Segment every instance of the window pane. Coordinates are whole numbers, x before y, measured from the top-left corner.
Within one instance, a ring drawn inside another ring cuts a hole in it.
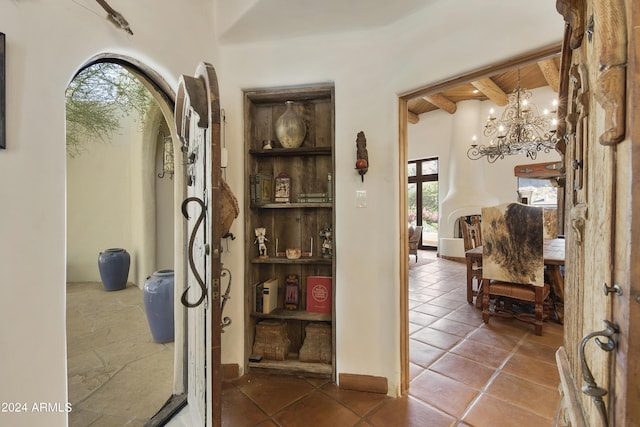
[[[408,176],[411,177],[415,177],[416,175],[417,166],[416,163],[409,163],[408,166]]]
[[[431,182],[423,182],[422,185],[422,213],[421,211],[423,230],[423,244],[436,247],[438,239],[438,181],[433,181]]]
[[[554,187],[548,179],[540,179],[518,178],[518,191],[520,195],[529,198],[528,204],[540,206],[557,207],[557,187]]]
[[[417,183],[408,183],[408,222],[409,226],[413,225],[414,227],[417,223]]]
[[[437,159],[434,159],[430,160],[422,161],[421,168],[421,174],[424,175],[430,175],[437,174],[438,172],[438,161]]]

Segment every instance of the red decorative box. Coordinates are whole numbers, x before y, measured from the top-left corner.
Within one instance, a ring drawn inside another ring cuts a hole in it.
[[[307,276],[306,293],[306,311],[310,312],[325,313],[332,313],[332,277],[324,276]]]

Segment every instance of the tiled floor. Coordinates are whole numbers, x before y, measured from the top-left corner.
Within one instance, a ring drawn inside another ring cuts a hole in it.
[[[380,427],[426,426],[527,427],[552,426],[559,399],[557,388],[559,381],[554,359],[555,351],[562,341],[562,325],[546,322],[541,336],[534,336],[531,326],[514,320],[491,319],[488,325],[483,324],[480,312],[466,302],[466,272],[464,264],[437,258],[434,252],[420,252],[420,263],[410,262],[410,365],[411,383],[408,397],[390,398],[385,395],[342,390],[327,380],[282,376],[250,374],[236,380],[225,382],[223,388],[223,425],[229,427],[258,426],[309,427],[375,426]],[[74,403],[70,426],[106,426],[143,425],[150,415],[148,409],[159,407],[169,396],[172,363],[170,346],[152,343],[141,309],[137,304],[140,297],[138,288],[127,289],[133,296],[133,302],[122,300],[127,292],[105,293],[95,284],[80,292],[80,288],[69,288],[68,305],[68,326],[70,398]],[[91,313],[106,316],[105,320],[115,325],[100,327],[97,320],[88,318]],[[145,376],[143,367],[166,370],[164,375]],[[130,386],[113,387],[120,377],[133,379]],[[138,375],[130,376],[133,371],[118,367],[130,359]],[[94,309],[88,304],[99,296],[109,298]],[[149,385],[149,378],[162,379],[165,389]],[[136,398],[125,398],[124,387],[130,387],[136,394]],[[155,358],[152,363],[145,363],[143,357]],[[125,331],[132,334],[132,338],[124,338]],[[115,341],[120,341],[125,347],[119,348]]]
[[[559,398],[557,387],[559,380],[554,359],[555,350],[562,344],[562,326],[555,323],[545,323],[542,336],[534,336],[531,326],[514,320],[491,319],[488,325],[483,324],[480,312],[466,302],[465,264],[436,258],[434,252],[422,252],[419,259],[431,258],[433,262],[410,268],[410,340],[411,382],[408,396],[396,399],[377,394],[340,390],[335,384],[323,380],[251,374],[225,384],[223,395],[223,425],[232,427],[249,426],[312,426],[316,427],[365,426],[391,427],[412,426],[540,427],[553,425]]]

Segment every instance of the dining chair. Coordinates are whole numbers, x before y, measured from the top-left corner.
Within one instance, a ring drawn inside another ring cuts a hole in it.
[[[409,237],[408,241],[409,247],[409,255],[415,255],[417,264],[418,260],[418,249],[420,242],[422,238],[422,232],[423,226],[409,226]]]
[[[550,294],[550,286],[544,282],[544,262],[543,247],[544,229],[542,208],[518,203],[506,203],[501,205],[482,208],[483,264],[482,283],[482,305],[483,321],[488,324],[490,316],[511,317],[533,324],[536,335],[541,335],[545,316],[544,304]]]
[[[481,215],[470,215],[460,217],[459,221],[463,239],[465,252],[482,245],[481,221],[482,217]],[[478,290],[482,276],[482,258],[471,260],[471,266],[467,270],[467,301],[471,304],[473,301],[473,297],[477,296]],[[474,279],[476,284],[475,289],[474,288]]]

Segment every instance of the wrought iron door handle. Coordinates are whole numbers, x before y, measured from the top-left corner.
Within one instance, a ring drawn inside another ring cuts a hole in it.
[[[224,328],[232,323],[231,318],[227,317],[222,317],[224,310],[227,300],[230,299],[230,293],[231,289],[232,279],[231,271],[226,268],[222,268],[221,273],[221,278],[228,275],[229,281],[225,292],[222,297],[221,310],[221,318],[222,318],[221,325],[222,328],[220,332],[224,332]]]
[[[181,207],[183,215],[186,219],[190,219],[187,210],[187,205],[191,202],[195,202],[199,204],[201,208],[200,214],[193,228],[189,239],[188,248],[188,259],[190,268],[201,290],[201,294],[198,300],[194,303],[189,302],[187,299],[187,293],[190,288],[190,286],[185,289],[181,297],[181,301],[184,306],[191,308],[197,307],[203,302],[207,295],[207,288],[195,265],[193,257],[193,248],[196,235],[198,230],[206,215],[206,207],[204,201],[197,197],[188,197],[183,202]]]
[[[604,426],[608,426],[608,420],[606,408],[604,401],[601,397],[607,394],[607,390],[597,385],[585,358],[585,346],[590,339],[595,337],[596,344],[603,350],[607,352],[614,351],[618,344],[611,337],[619,331],[618,326],[607,320],[603,320],[606,326],[605,330],[589,333],[583,338],[579,346],[579,359],[581,364],[583,380],[585,384],[582,388],[582,392],[591,397],[598,410]],[[606,337],[608,341],[602,342],[598,337]]]

